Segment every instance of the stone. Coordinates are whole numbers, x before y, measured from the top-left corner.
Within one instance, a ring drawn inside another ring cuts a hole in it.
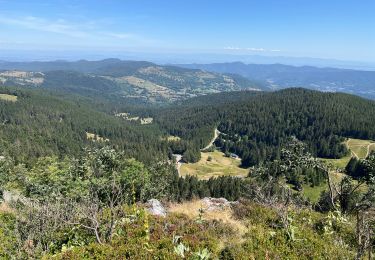
[[[147,209],[150,214],[152,215],[165,217],[167,214],[167,212],[165,208],[161,203],[159,200],[155,199],[151,199],[147,201],[146,206]]]
[[[227,199],[223,198],[215,198],[207,197],[203,199],[202,200],[206,207],[204,210],[209,211],[213,211],[222,210],[235,204],[236,204],[240,203],[236,201],[228,201]]]

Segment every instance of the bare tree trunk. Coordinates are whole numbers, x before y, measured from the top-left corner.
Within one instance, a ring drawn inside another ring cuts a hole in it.
[[[329,170],[326,169],[325,171],[327,175],[328,184],[330,196],[330,201],[332,206],[336,211],[337,209],[337,208],[334,202],[334,193],[333,189],[330,175]]]
[[[98,233],[99,226],[97,225],[94,230],[97,242],[102,245],[103,244],[100,238],[99,231]]]
[[[360,215],[359,210],[356,215],[356,221],[357,219],[356,227],[357,243],[358,249],[357,247],[357,252],[356,259],[359,260],[360,260],[362,255],[361,250],[362,252],[361,247],[362,242],[361,239],[361,230],[360,219]]]

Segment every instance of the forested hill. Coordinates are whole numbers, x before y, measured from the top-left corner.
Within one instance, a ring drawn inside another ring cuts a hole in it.
[[[157,111],[153,115],[158,123],[172,134],[190,141],[193,145],[192,153],[198,153],[200,148],[204,147],[212,137],[215,126],[224,133],[216,143],[225,151],[232,152],[240,155],[244,166],[254,165],[269,159],[274,159],[279,157],[280,148],[288,136],[294,136],[307,143],[311,152],[317,156],[331,158],[338,158],[343,156],[348,152],[342,143],[345,137],[349,137],[365,139],[375,139],[375,102],[363,99],[352,95],[337,93],[325,93],[303,89],[289,89],[280,91],[268,93],[240,92],[217,94],[195,98],[182,103],[177,106]]]
[[[340,92],[344,92],[370,98],[375,99],[375,71],[365,71],[344,69],[332,68],[321,68],[309,66],[292,66],[280,64],[246,64],[239,62],[231,63],[197,64],[190,64],[180,65],[181,67],[188,68],[200,69],[213,72],[222,73],[235,73],[252,80],[260,82],[273,89],[278,89],[294,87],[303,87],[321,91]]]
[[[8,86],[35,87],[60,90],[87,96],[106,96],[110,95],[136,99],[140,102],[158,103],[175,101],[206,94],[242,90],[261,90],[266,89],[262,85],[238,75],[207,72],[195,69],[188,69],[171,66],[163,66],[148,62],[138,61],[125,61],[113,59],[98,61],[83,61],[69,62],[65,61],[43,62],[0,62],[0,85]]]
[[[100,112],[82,98],[65,95],[58,96],[52,93],[40,90],[31,90],[15,88],[0,88],[0,137],[1,156],[11,157],[20,162],[29,162],[39,157],[55,155],[62,157],[67,156],[73,156],[83,151],[84,147],[103,146],[108,145],[126,153],[130,157],[134,157],[142,161],[157,160],[167,154],[167,147],[160,139],[160,133],[155,125],[142,125],[134,122],[130,122],[118,117]],[[15,97],[16,101],[7,100],[7,97]]]

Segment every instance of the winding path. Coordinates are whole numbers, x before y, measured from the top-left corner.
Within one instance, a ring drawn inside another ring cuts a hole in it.
[[[214,136],[213,138],[207,146],[201,149],[201,151],[208,150],[206,149],[210,148],[218,137],[220,133],[220,131],[216,128],[214,132]]]
[[[357,159],[360,159],[358,155],[351,149],[350,148],[349,143],[350,139],[351,140],[350,138],[346,141],[346,145],[351,152],[352,156],[353,156]],[[373,145],[375,145],[375,143],[369,143],[366,148],[367,150],[365,158],[367,158],[370,153],[370,147]]]
[[[346,140],[346,145],[347,147],[350,151],[352,156],[353,158],[353,156],[357,159],[359,159],[358,155],[354,152],[353,152],[351,148],[350,150],[349,142],[351,140],[349,137],[347,141]]]
[[[182,163],[182,155],[180,154],[173,154],[173,155],[175,158],[176,164],[176,168],[178,172],[179,176],[181,176],[180,170]],[[216,128],[214,132],[214,136],[210,142],[207,146],[201,149],[201,151],[203,151],[211,147],[215,141],[218,137],[221,132]]]
[[[180,169],[182,164],[181,160],[182,162],[182,155],[180,154],[173,154],[173,155],[175,158],[176,164],[176,168],[180,177],[181,173],[180,175]]]

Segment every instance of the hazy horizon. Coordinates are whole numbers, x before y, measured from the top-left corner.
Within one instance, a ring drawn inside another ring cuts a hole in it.
[[[371,12],[375,6],[374,1],[325,1],[301,2],[296,0],[284,1],[233,1],[229,4],[219,1],[209,1],[167,2],[162,0],[129,2],[112,0],[105,3],[99,0],[91,1],[58,0],[53,2],[22,0],[18,1],[0,0],[0,8],[0,60],[35,60],[124,58],[145,59],[167,63],[192,62],[202,63],[232,61],[251,62],[254,56],[266,57],[273,62],[281,58],[300,60],[296,64],[323,66],[333,66],[353,68],[373,68],[375,63],[375,35],[370,33],[375,20]],[[294,65],[293,61],[284,64]],[[313,63],[313,59],[322,61]],[[255,59],[254,63],[261,62]],[[303,63],[302,59],[309,60]]]
[[[4,52],[0,49],[0,61],[5,62],[41,62],[64,61],[72,62],[81,60],[96,61],[107,59],[136,60],[141,61],[148,61],[160,64],[195,64],[226,63],[241,62],[245,64],[281,64],[293,66],[310,66],[324,68],[336,68],[362,70],[375,70],[375,63],[356,61],[318,58],[312,57],[299,57],[252,55],[227,54],[207,53],[169,53],[125,52],[107,52],[109,53],[76,51],[68,52],[61,51],[48,52],[26,51],[10,51]]]

